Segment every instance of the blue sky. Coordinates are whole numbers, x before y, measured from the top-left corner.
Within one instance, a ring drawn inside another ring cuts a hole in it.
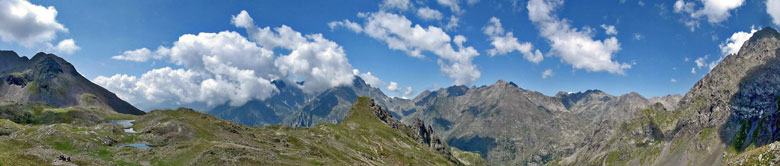
[[[709,71],[708,65],[724,55],[723,47],[740,40],[728,40],[735,34],[742,32],[749,37],[751,31],[766,26],[774,27],[772,12],[767,10],[767,2],[763,0],[733,1],[729,4],[714,4],[704,0],[685,1],[679,0],[656,1],[644,0],[570,1],[546,0],[486,1],[453,1],[458,9],[446,4],[449,0],[329,1],[185,1],[108,1],[98,0],[76,1],[46,1],[32,0],[30,5],[46,7],[52,6],[56,12],[56,22],[68,30],[51,30],[56,35],[41,39],[12,39],[4,35],[0,48],[14,50],[23,55],[30,56],[39,51],[54,52],[74,64],[78,71],[89,79],[95,80],[102,75],[104,79],[96,82],[119,94],[134,104],[164,98],[179,104],[217,102],[230,102],[241,99],[229,96],[260,99],[267,97],[264,80],[278,79],[278,75],[295,80],[308,80],[323,79],[304,72],[280,69],[278,64],[268,64],[271,72],[234,64],[242,62],[227,58],[217,60],[239,70],[254,70],[255,79],[262,83],[252,83],[249,94],[229,94],[223,99],[185,98],[187,94],[153,93],[136,85],[119,86],[119,83],[138,84],[154,84],[140,81],[144,73],[167,67],[172,70],[196,70],[204,64],[193,65],[176,58],[175,53],[158,55],[154,52],[161,46],[171,50],[184,34],[233,32],[264,49],[272,51],[272,60],[290,53],[299,48],[281,44],[275,47],[264,45],[261,37],[248,31],[253,28],[271,27],[271,32],[281,35],[273,28],[285,25],[306,38],[308,34],[321,34],[321,38],[336,44],[333,48],[342,47],[346,62],[322,62],[324,66],[348,64],[352,67],[336,67],[331,70],[341,74],[356,68],[363,74],[369,72],[380,80],[374,83],[389,95],[412,98],[420,92],[460,84],[481,86],[492,84],[500,79],[514,82],[522,88],[553,95],[559,91],[575,92],[590,89],[599,89],[611,94],[618,95],[635,91],[647,97],[684,93]],[[410,38],[390,32],[390,37],[368,31],[370,19],[379,22],[396,15],[411,22],[410,30],[417,24],[426,32],[442,31],[449,39],[444,42],[457,52],[472,48],[476,53],[447,59],[450,53],[437,54],[438,47],[429,48],[425,41],[434,37]],[[504,31],[497,36],[504,38],[509,31],[519,44],[530,44],[531,57],[537,49],[543,58],[537,64],[518,49],[492,57],[488,51],[494,48],[490,35],[484,32],[493,16],[499,20]],[[148,47],[150,51],[146,56],[158,56],[140,61],[120,60],[124,52]],[[228,79],[236,73],[226,74],[210,69],[208,73],[199,77],[212,77],[236,84],[239,89],[245,85],[240,79]],[[584,39],[587,44],[600,43],[607,48],[581,49],[566,47],[567,39]],[[457,64],[475,66],[468,76],[446,73],[444,68]],[[235,17],[246,11],[253,22],[242,27]],[[422,7],[439,12],[428,19],[419,16]],[[59,42],[71,38],[78,49],[65,45],[61,48],[56,47]],[[329,24],[346,23],[345,19],[364,30],[355,31],[349,27]],[[17,5],[27,1],[13,0],[2,0],[4,7]],[[203,90],[205,78],[194,79],[194,87]],[[387,43],[399,39],[406,50],[392,47]],[[321,87],[336,86],[339,81],[321,80]],[[466,38],[461,49],[455,39],[459,34]],[[571,38],[560,31],[585,35],[581,38]],[[551,11],[528,10],[535,5],[540,5]],[[609,48],[608,40],[615,40],[619,48]],[[597,64],[582,62],[605,56]],[[163,104],[142,106],[142,108],[167,107]],[[617,33],[607,33],[606,27],[613,26]],[[135,77],[134,80],[118,80],[120,76]],[[458,19],[457,26],[449,26],[453,17]],[[409,50],[420,50],[421,55],[412,55]],[[539,17],[528,15],[535,12],[544,15]],[[551,71],[551,75],[543,77],[545,70]],[[316,43],[314,38],[307,38],[308,43]],[[394,7],[393,2],[408,3]],[[399,88],[389,87],[394,81]],[[35,33],[12,31],[8,33]],[[313,92],[322,88],[311,87]],[[563,25],[569,27],[549,29]],[[405,93],[410,86],[412,93]]]

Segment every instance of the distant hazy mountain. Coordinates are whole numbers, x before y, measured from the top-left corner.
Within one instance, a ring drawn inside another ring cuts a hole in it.
[[[761,147],[780,140],[780,115],[777,108],[780,103],[780,62],[778,55],[780,44],[780,34],[774,29],[768,27],[754,33],[750,39],[745,42],[738,53],[729,55],[709,73],[694,85],[688,93],[683,97],[676,110],[668,109],[658,105],[639,111],[628,121],[620,123],[604,123],[583,141],[583,146],[573,155],[562,159],[555,164],[572,165],[596,164],[635,165],[720,165],[724,164],[741,165],[761,165],[778,162],[777,143],[770,147]]]
[[[281,124],[292,126],[300,126],[307,127],[327,122],[332,123],[337,123],[345,117],[354,101],[361,96],[369,97],[373,99],[382,106],[396,111],[398,103],[408,102],[408,100],[388,97],[378,88],[372,87],[359,77],[355,77],[352,84],[340,86],[328,89],[318,94],[314,95],[306,94],[295,84],[291,84],[281,80],[274,81],[273,83],[280,91],[274,94],[269,98],[265,100],[253,100],[244,105],[236,107],[225,105],[216,107],[210,111],[208,113],[227,120],[232,120],[242,124],[262,126],[266,125]],[[393,112],[396,117],[400,116]]]
[[[241,106],[236,107],[232,107],[227,104],[216,107],[209,112],[208,113],[220,118],[248,125],[258,126],[262,126],[278,124],[282,124],[283,120],[298,112],[301,107],[309,100],[311,99],[311,96],[305,93],[293,83],[292,84],[281,80],[276,80],[271,82],[280,91],[269,98],[265,100],[252,100]]]
[[[31,60],[24,57],[19,57],[14,51],[0,51],[0,86],[0,105],[15,104],[24,104],[41,103],[53,107],[57,107],[61,108],[74,106],[95,107],[107,108],[119,113],[140,115],[145,113],[135,107],[120,99],[113,93],[91,82],[78,73],[72,65],[63,59],[52,54],[38,53]]]

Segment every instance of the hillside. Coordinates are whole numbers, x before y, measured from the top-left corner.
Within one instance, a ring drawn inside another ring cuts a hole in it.
[[[339,124],[326,123],[309,128],[279,126],[253,127],[242,125],[188,109],[153,111],[138,118],[131,126],[135,133],[122,132],[122,126],[105,123],[88,126],[69,124],[37,125],[24,125],[5,120],[0,120],[0,162],[4,164],[17,165],[163,165],[347,165],[355,164],[368,165],[469,165],[485,163],[473,154],[466,153],[436,142],[435,135],[428,129],[403,125],[379,116],[389,114],[368,98],[359,98],[343,122]],[[140,144],[139,148],[123,146],[132,144]],[[71,161],[58,160],[59,156],[63,156]]]
[[[601,133],[595,133],[583,142],[586,146],[573,155],[555,164],[578,165],[593,163],[644,165],[717,165],[751,154],[757,154],[764,149],[773,149],[762,147],[780,139],[778,135],[778,96],[780,96],[780,79],[778,53],[780,46],[780,34],[774,29],[768,27],[754,33],[752,37],[744,43],[738,53],[729,55],[709,73],[694,85],[682,99],[677,110],[667,110],[656,107],[648,109],[642,114],[636,114],[631,121],[609,125],[602,125]]]
[[[120,99],[113,93],[93,83],[78,73],[72,65],[63,59],[53,54],[39,53],[29,60],[25,57],[20,57],[12,51],[0,51],[0,60],[3,60],[0,69],[0,99],[0,105],[19,104],[23,105],[41,103],[52,107],[63,108],[78,106],[104,109],[119,113],[139,115],[144,114],[144,112],[124,101]]]

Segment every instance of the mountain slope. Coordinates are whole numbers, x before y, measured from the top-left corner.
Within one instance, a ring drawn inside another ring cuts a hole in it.
[[[38,53],[32,59],[20,58],[13,58],[17,54],[10,51],[0,52],[0,60],[15,59],[17,60],[4,61],[9,67],[4,66],[5,70],[0,70],[0,101],[0,105],[11,104],[20,104],[41,103],[55,107],[61,108],[75,106],[107,108],[119,113],[140,115],[145,113],[128,103],[120,99],[114,94],[103,88],[93,83],[78,73],[72,65],[63,59],[52,54]]]
[[[123,165],[460,165],[485,163],[481,159],[472,157],[469,153],[458,151],[436,142],[435,136],[429,128],[421,128],[399,124],[391,118],[389,113],[369,99],[362,97],[357,100],[342,123],[336,124],[325,123],[309,128],[298,128],[275,125],[263,127],[251,127],[216,118],[212,116],[188,109],[153,111],[137,119],[131,126],[137,133],[122,133],[118,125],[102,123],[95,126],[83,126],[70,124],[38,125],[21,125],[0,119],[0,142],[0,163],[14,165],[110,165],[114,164]],[[119,146],[134,143],[149,145],[151,149],[142,149]],[[66,156],[70,161],[59,160],[57,156]],[[58,135],[46,135],[53,132]]]
[[[493,165],[528,165],[543,164],[559,157],[573,153],[578,146],[578,142],[587,134],[592,132],[600,120],[621,121],[639,109],[651,104],[649,100],[635,93],[618,96],[613,96],[597,90],[593,90],[577,93],[560,93],[555,96],[547,96],[538,92],[522,89],[513,83],[500,80],[493,85],[478,87],[453,86],[435,91],[427,91],[412,100],[413,106],[408,110],[417,110],[402,119],[409,124],[415,118],[419,118],[431,124],[435,130],[442,131],[441,135],[450,145],[464,150],[478,152]],[[664,97],[664,100],[675,101],[674,97]]]
[[[780,44],[780,34],[775,30],[768,27],[754,33],[749,40],[745,42],[738,53],[729,55],[709,73],[694,85],[681,101],[676,111],[665,111],[657,108],[648,110],[647,114],[635,116],[633,120],[623,123],[617,123],[610,127],[603,125],[603,134],[596,134],[588,139],[587,145],[576,154],[563,160],[559,164],[579,165],[589,163],[660,165],[713,165],[722,164],[734,156],[741,156],[742,151],[749,151],[767,144],[780,140],[779,130],[778,98],[780,94],[780,61],[778,55]],[[618,141],[620,140],[643,140],[641,141]]]

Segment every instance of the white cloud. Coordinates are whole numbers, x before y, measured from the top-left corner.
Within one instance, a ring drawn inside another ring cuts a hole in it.
[[[600,27],[601,27],[605,30],[605,34],[610,35],[617,35],[618,33],[618,32],[615,27],[616,26],[612,25],[601,24]]]
[[[694,74],[696,74],[696,68],[695,67],[691,69],[691,73]]]
[[[678,81],[674,78],[671,78],[670,81],[671,83],[675,83]]]
[[[638,33],[634,33],[633,35],[633,39],[636,40],[640,40],[644,37],[642,35]]]
[[[430,7],[426,7],[422,8],[419,8],[417,11],[417,16],[422,19],[425,20],[441,20],[443,16],[443,14],[437,10],[429,8]]]
[[[752,26],[750,32],[746,32],[740,31],[741,32],[736,32],[729,37],[725,42],[719,45],[720,50],[721,48],[721,52],[724,55],[734,54],[738,53],[739,49],[741,48],[745,41],[747,41],[758,29]]]
[[[445,26],[445,29],[449,31],[449,30],[453,30],[459,26],[459,18],[453,15],[454,16],[451,16],[448,22]]]
[[[411,8],[412,8],[412,3],[408,0],[383,0],[382,4],[380,6],[381,8],[386,9],[397,9],[403,11],[405,11]]]
[[[557,0],[532,0],[528,2],[527,8],[529,12],[529,18],[538,28],[541,36],[545,38],[549,41],[552,55],[561,58],[562,61],[572,65],[576,69],[585,69],[586,71],[593,72],[605,71],[610,73],[624,75],[626,69],[631,69],[631,64],[622,63],[612,60],[615,55],[620,49],[620,45],[618,41],[614,36],[601,40],[594,40],[592,29],[588,28],[579,29],[573,28],[569,20],[564,19],[560,19],[553,13],[554,9],[563,4],[563,1]]]
[[[407,86],[405,91],[403,92],[402,96],[405,98],[413,93],[413,90],[411,86]]]
[[[61,41],[58,44],[52,48],[55,50],[53,51],[66,54],[71,55],[82,48],[76,45],[74,40],[72,39],[66,39]]]
[[[491,42],[492,48],[487,51],[490,56],[500,55],[504,55],[513,51],[517,51],[523,54],[524,58],[529,61],[537,64],[543,60],[543,56],[539,50],[532,51],[532,45],[530,42],[526,42],[520,43],[517,38],[514,37],[512,32],[505,32],[499,19],[495,17],[493,17],[489,20],[489,24],[483,28],[483,33],[489,36]]]
[[[719,23],[727,19],[731,15],[731,11],[743,5],[745,0],[700,0],[700,4],[698,4],[694,1],[687,2],[684,0],[677,0],[673,5],[675,13],[683,14],[684,18],[681,19],[686,25],[690,27],[692,31],[698,26],[700,19],[707,18],[708,23]],[[699,5],[703,5],[700,8]]]
[[[705,60],[709,57],[708,56],[707,54],[706,56],[697,58],[695,61],[694,61],[697,67],[700,68],[704,67],[706,64]]]
[[[435,26],[424,27],[418,24],[414,24],[404,16],[380,11],[375,13],[369,13],[359,14],[367,20],[363,25],[363,33],[375,39],[385,42],[390,49],[403,51],[409,56],[419,58],[424,58],[423,51],[429,52],[439,56],[438,64],[439,64],[443,73],[455,80],[454,85],[468,85],[474,82],[481,74],[472,62],[473,58],[480,54],[472,47],[467,47],[462,44],[466,42],[465,36],[458,35],[452,38],[440,28]],[[452,45],[457,46],[457,51]]]
[[[687,57],[684,57],[683,60],[684,62],[688,62],[691,60]]]
[[[146,48],[142,48],[134,50],[129,50],[125,51],[120,55],[112,56],[112,59],[121,60],[133,61],[140,62],[145,62],[151,59],[157,59],[157,60],[161,59],[165,56],[170,54],[170,49],[165,47],[159,46],[161,47],[158,47],[157,51],[152,52],[152,51]]]
[[[397,94],[401,96],[401,98],[406,98],[413,93],[413,88],[410,86],[408,86],[404,88],[400,86],[399,85],[397,82],[391,81],[387,87],[385,88],[390,92],[392,92]]]
[[[541,76],[543,80],[544,79],[545,79],[553,76],[554,74],[552,70],[550,69],[546,69],[548,70],[543,71]]]
[[[328,23],[328,25],[330,28],[332,30],[338,27],[345,27],[350,30],[351,30],[356,33],[360,33],[362,32],[362,28],[360,24],[346,20],[342,20],[344,21],[333,21]]]
[[[360,73],[358,69],[353,69],[353,74],[360,77],[369,85],[373,87],[380,87],[384,85],[384,82],[382,81],[377,77],[371,74],[373,73],[369,72],[365,73]]]
[[[766,12],[772,17],[774,25],[780,25],[780,0],[767,0],[766,3]]]
[[[744,42],[750,39],[754,33],[759,30],[752,26],[750,32],[740,31],[734,33],[722,43],[719,46],[721,54],[718,58],[708,62],[706,60],[710,57],[707,55],[697,58],[694,62],[697,68],[702,69],[700,68],[708,67],[705,69],[711,70],[715,67],[727,56],[731,54],[737,54],[739,50],[742,46]],[[695,70],[692,69],[692,73],[695,74]]]
[[[112,58],[121,60],[140,61],[166,58],[171,62],[183,67],[179,69],[166,67],[149,71],[139,77],[119,74],[110,77],[100,76],[95,79],[96,83],[118,93],[121,97],[143,108],[160,107],[203,103],[210,107],[221,104],[228,103],[233,106],[242,105],[252,99],[264,100],[278,90],[271,84],[269,80],[285,79],[306,81],[301,87],[307,93],[317,92],[331,87],[350,84],[354,77],[352,66],[348,62],[342,48],[336,43],[323,38],[321,34],[310,34],[305,36],[289,27],[283,25],[272,30],[268,27],[258,28],[246,11],[242,11],[237,15],[232,17],[232,23],[238,27],[245,28],[252,41],[236,32],[226,31],[215,33],[184,34],[170,47],[161,46],[154,52],[145,48],[126,51],[121,55]],[[275,56],[272,50],[277,48],[289,50],[289,54]]]
[[[461,9],[459,5],[459,0],[437,0],[437,1],[440,5],[445,6],[450,8],[453,14],[462,14],[463,11]]]
[[[392,81],[391,81],[387,87],[385,88],[388,90],[394,92],[399,92],[401,89],[397,83]]]
[[[56,20],[57,10],[52,6],[45,7],[33,4],[25,0],[4,0],[0,2],[0,38],[6,42],[16,42],[26,47],[32,47],[41,44],[46,44],[55,38],[57,32],[68,32],[68,29],[66,28]]]
[[[281,48],[290,50],[290,54],[281,56],[275,59],[273,64],[283,76],[288,76],[301,77],[305,79],[303,90],[310,93],[341,85],[347,85],[351,83],[354,78],[352,72],[352,67],[346,58],[346,54],[341,46],[334,42],[323,38],[321,34],[309,34],[304,36],[300,33],[287,26],[283,25],[272,30],[268,27],[261,28],[254,25],[253,21],[246,11],[241,11],[238,16],[234,16],[233,21],[237,27],[246,28],[249,38],[266,49],[271,50],[275,48]]]

